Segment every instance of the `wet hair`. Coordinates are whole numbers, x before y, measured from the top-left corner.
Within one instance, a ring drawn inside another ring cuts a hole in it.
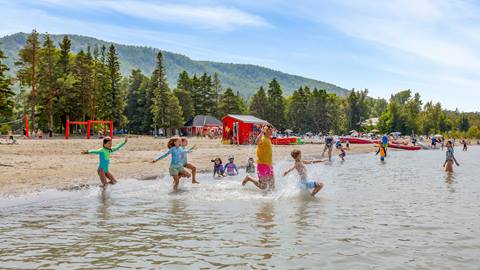
[[[174,137],[170,139],[167,144],[168,149],[170,149],[175,146],[175,142],[181,138],[175,137]]]
[[[299,149],[295,149],[291,151],[291,155],[293,159],[294,157],[295,161],[297,158],[301,153],[301,151]]]
[[[107,136],[108,137],[104,137],[103,140],[103,146],[105,146],[105,144],[106,144],[111,141],[112,141],[112,138]]]
[[[185,137],[181,137],[181,141],[184,142],[184,141],[188,141],[189,140]]]

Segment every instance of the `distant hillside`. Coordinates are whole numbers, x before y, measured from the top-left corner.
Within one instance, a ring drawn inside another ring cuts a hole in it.
[[[195,61],[183,55],[170,52],[162,51],[164,54],[168,80],[172,88],[175,86],[178,75],[181,71],[185,70],[190,74],[201,74],[205,72],[209,74],[218,73],[224,87],[230,87],[245,96],[251,96],[261,85],[267,86],[269,81],[276,78],[282,86],[286,94],[290,94],[301,86],[306,85],[312,88],[316,87],[322,89],[344,96],[347,90],[332,84],[286,73],[255,65],[223,63],[207,61]],[[129,75],[132,69],[140,68],[148,77],[152,73],[155,62],[155,56],[159,49],[141,46],[135,46],[113,43],[116,47],[120,58],[122,75]],[[17,58],[19,49],[25,44],[28,35],[24,33],[17,33],[0,38],[0,49],[3,50],[8,58],[6,62],[9,67],[13,70],[12,75],[15,70],[14,62]],[[102,45],[109,46],[112,42],[103,41],[95,38],[77,35],[68,35],[72,42],[72,51],[77,53],[81,49],[86,49],[89,44],[92,48],[97,45],[101,47]],[[57,45],[63,39],[64,35],[50,35]],[[43,35],[41,35],[41,41],[43,42]]]

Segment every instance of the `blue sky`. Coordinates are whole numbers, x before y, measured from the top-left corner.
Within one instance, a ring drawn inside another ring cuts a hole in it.
[[[82,34],[120,43],[151,46],[186,55],[196,60],[207,60],[227,62],[256,64],[282,71],[333,83],[345,88],[369,89],[371,96],[388,98],[392,92],[408,89],[421,94],[424,101],[440,101],[446,108],[464,111],[480,111],[480,2],[444,0],[437,1],[419,0],[362,1],[358,0],[286,1],[257,0],[229,1],[203,0],[195,1],[140,1],[128,0],[110,1],[76,0],[64,1],[54,0],[16,1],[0,0],[0,36],[22,31],[29,32],[34,28],[41,32]]]

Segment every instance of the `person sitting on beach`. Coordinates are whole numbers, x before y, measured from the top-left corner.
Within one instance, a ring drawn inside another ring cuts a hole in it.
[[[189,169],[191,170],[192,180],[192,184],[199,184],[198,180],[197,182],[196,179],[196,166],[190,163],[188,163],[187,155],[187,151],[182,154],[182,158],[184,166],[184,167]],[[182,137],[182,148],[185,150],[187,150],[188,143],[188,139],[186,137]]]
[[[228,160],[230,161],[225,165],[225,166],[224,170],[228,176],[234,176],[238,174],[238,170],[236,164],[234,162],[234,157],[232,156],[230,156]]]
[[[275,188],[275,181],[273,169],[272,158],[272,146],[270,138],[272,136],[273,128],[271,125],[265,125],[256,139],[255,142],[257,145],[257,168],[258,180],[248,174],[242,182],[243,187],[249,182],[251,182],[260,189],[265,190],[265,189],[272,190]]]
[[[459,164],[454,156],[454,150],[452,142],[449,140],[446,145],[447,147],[446,155],[446,159],[443,165],[443,167],[445,167],[446,172],[453,172],[453,163],[454,161],[457,166],[460,166],[460,164]]]
[[[251,156],[248,160],[246,167],[246,173],[251,175],[255,174],[255,167],[254,160]]]
[[[214,163],[213,173],[213,177],[215,177],[217,174],[220,177],[225,177],[224,170],[224,166],[223,166],[221,158],[218,157],[210,161]]]
[[[173,179],[173,189],[176,193],[179,189],[178,187],[179,183],[180,178],[184,177],[188,178],[191,176],[189,172],[185,170],[183,161],[182,154],[190,152],[195,148],[195,146],[188,150],[181,147],[181,138],[175,137],[170,139],[167,145],[169,149],[167,152],[159,156],[151,161],[152,164],[167,157],[169,155],[171,155],[171,160],[169,170],[170,175]]]
[[[284,176],[286,176],[292,171],[296,169],[300,177],[300,181],[299,184],[300,188],[307,190],[312,188],[311,196],[315,196],[323,187],[325,185],[321,182],[308,181],[307,170],[305,164],[311,164],[323,162],[323,160],[302,160],[301,150],[295,149],[291,151],[291,155],[294,160],[294,165],[286,171],[284,172]]]
[[[128,139],[126,136],[124,142],[118,144],[112,148],[112,139],[109,137],[105,137],[103,140],[103,147],[99,149],[95,150],[87,150],[80,152],[83,154],[99,154],[99,165],[97,171],[100,178],[101,184],[102,182],[102,187],[106,187],[108,183],[109,184],[114,184],[117,182],[115,178],[109,170],[110,158],[110,154],[114,153],[124,146],[127,143]]]
[[[344,149],[340,140],[337,140],[336,145],[336,150],[337,148],[340,152],[339,156],[342,160],[343,162],[346,155],[345,149]]]

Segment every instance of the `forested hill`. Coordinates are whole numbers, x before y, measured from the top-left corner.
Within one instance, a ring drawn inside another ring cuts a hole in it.
[[[259,66],[244,64],[235,64],[206,61],[195,61],[183,55],[170,52],[162,51],[164,57],[168,80],[172,88],[175,86],[178,75],[181,71],[185,70],[190,74],[203,74],[204,72],[211,74],[217,72],[224,87],[230,87],[236,91],[247,97],[253,94],[261,85],[266,86],[275,77],[284,89],[285,94],[289,95],[300,87],[305,85],[311,88],[317,87],[337,94],[343,96],[347,93],[346,89],[339,87],[335,85],[299,76],[287,74],[282,72]],[[156,54],[159,49],[149,47],[125,45],[114,43],[117,49],[121,64],[121,72],[125,75],[129,75],[132,69],[139,69],[148,76],[151,76],[156,59]],[[0,49],[3,50],[8,58],[5,62],[11,69],[12,75],[16,69],[14,63],[18,56],[18,52],[25,43],[28,35],[24,33],[17,33],[0,38]],[[76,53],[82,49],[86,50],[88,44],[92,47],[105,45],[106,47],[112,43],[94,38],[85,36],[75,35],[68,35],[72,42],[72,51]],[[56,44],[62,40],[65,35],[50,35]],[[41,35],[40,39],[43,44],[43,35]]]

